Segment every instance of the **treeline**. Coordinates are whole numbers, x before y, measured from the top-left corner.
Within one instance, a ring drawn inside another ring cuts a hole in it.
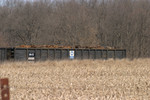
[[[0,45],[5,46],[28,45],[69,45],[73,46],[77,45],[86,46],[95,46],[99,45],[104,46],[110,46],[118,48],[123,48],[127,49],[127,53],[128,57],[132,58],[145,57],[150,57],[150,0],[77,0],[57,1],[53,0],[53,3],[49,0],[45,0],[33,2],[24,2],[20,0],[7,0],[1,4],[0,9]]]

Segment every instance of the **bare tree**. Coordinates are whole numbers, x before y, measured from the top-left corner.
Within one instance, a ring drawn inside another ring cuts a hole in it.
[[[123,48],[127,49],[127,53],[129,58],[146,57],[150,57],[149,47],[150,39],[150,0],[138,0],[134,1],[130,0],[61,0],[63,1],[57,0],[52,2],[49,0],[40,0],[33,2],[24,2],[20,0],[6,0],[6,2],[3,2],[3,5],[0,5],[0,41],[7,41],[1,44],[5,45],[14,46],[23,44],[28,45],[69,45],[73,46],[77,45],[86,46],[95,46],[99,45],[106,46],[110,46],[118,48]]]

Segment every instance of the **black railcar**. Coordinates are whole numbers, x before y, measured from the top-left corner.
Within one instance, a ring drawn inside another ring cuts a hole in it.
[[[56,60],[73,59],[110,59],[108,58],[119,59],[126,58],[126,50],[124,49],[86,49],[88,48],[84,49],[76,48],[72,49],[58,48],[19,48],[13,47],[15,48],[0,48],[0,60],[1,62],[6,61],[39,61],[52,60]]]

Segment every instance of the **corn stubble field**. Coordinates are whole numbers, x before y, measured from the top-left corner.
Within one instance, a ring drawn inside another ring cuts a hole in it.
[[[6,62],[0,65],[0,78],[8,77],[10,81],[10,92],[11,100],[114,100],[149,100],[150,98],[150,59],[141,59],[131,60],[124,59],[122,60],[89,60],[57,61],[51,61],[31,63],[32,62],[18,62],[14,63]]]

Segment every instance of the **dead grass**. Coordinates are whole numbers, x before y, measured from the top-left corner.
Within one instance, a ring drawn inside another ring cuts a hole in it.
[[[132,61],[126,60],[109,60],[105,61],[99,60],[91,61],[93,60],[86,60],[76,61],[78,60],[70,61],[51,61],[32,63],[25,62],[9,63],[8,62],[0,65],[0,78],[8,77],[10,81],[10,88],[11,100],[149,100],[150,98],[150,59],[137,59]]]

